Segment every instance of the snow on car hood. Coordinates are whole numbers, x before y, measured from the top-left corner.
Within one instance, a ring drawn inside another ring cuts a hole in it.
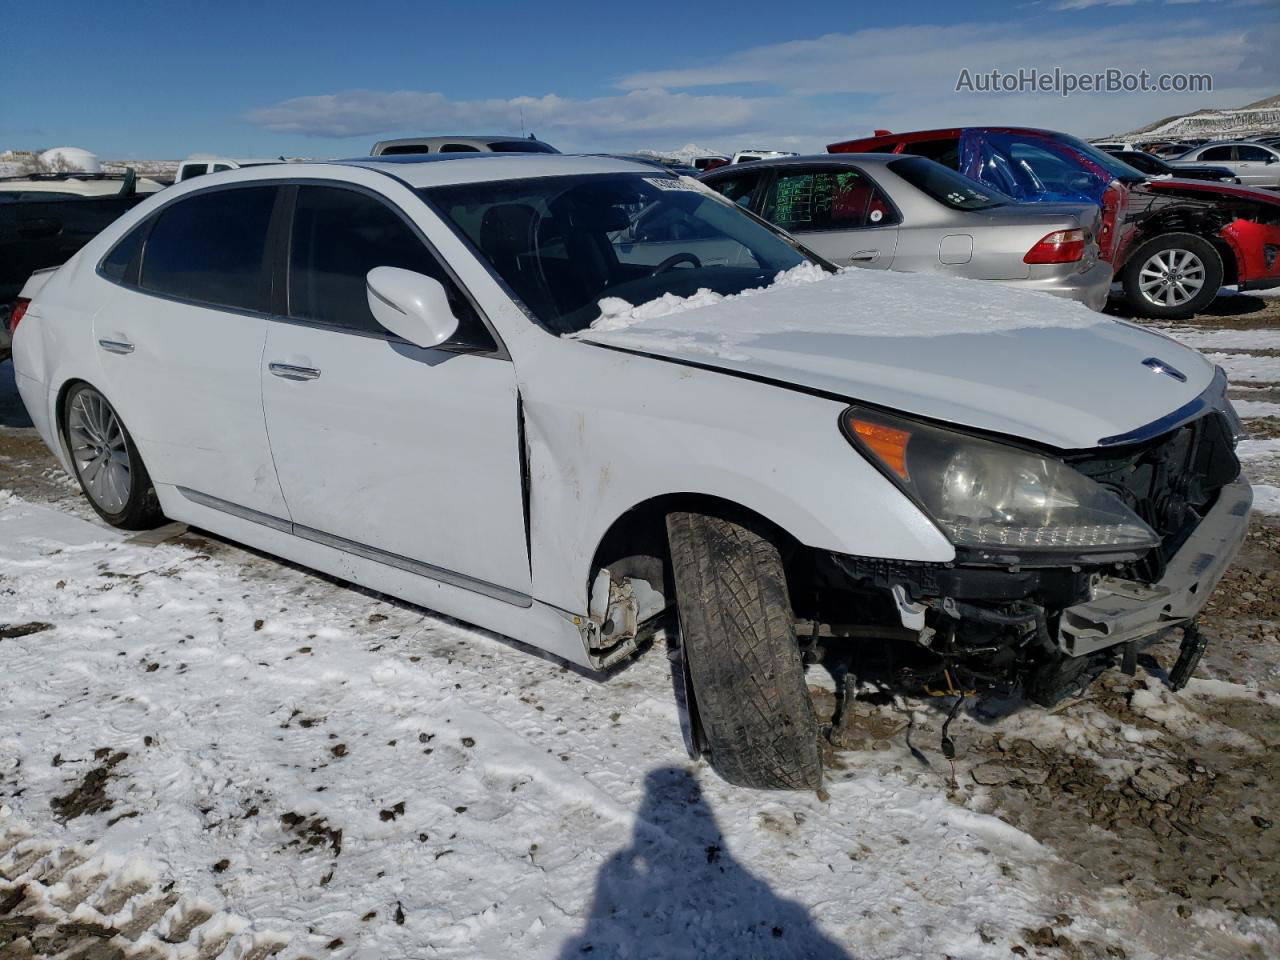
[[[793,384],[933,419],[1019,437],[1065,450],[1093,447],[1101,440],[1143,427],[1193,400],[1209,386],[1215,369],[1202,355],[1160,334],[1091,311],[1080,304],[988,282],[853,269],[832,276],[807,263],[782,275],[771,287],[726,297],[704,290],[684,299],[670,295],[637,307],[612,297],[601,301],[602,316],[577,339]],[[1152,356],[1185,376],[1185,382],[1142,364]]]

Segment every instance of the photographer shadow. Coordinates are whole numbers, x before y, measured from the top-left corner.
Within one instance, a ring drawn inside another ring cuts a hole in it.
[[[663,957],[668,960],[759,958],[763,960],[854,960],[822,932],[802,905],[782,897],[732,858],[695,778],[685,769],[668,767],[652,770],[645,779],[645,790],[630,845],[612,856],[600,870],[586,928],[563,946],[559,960]]]

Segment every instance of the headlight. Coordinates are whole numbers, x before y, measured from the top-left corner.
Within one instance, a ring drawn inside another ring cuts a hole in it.
[[[1159,536],[1113,493],[1054,458],[852,406],[841,415],[845,435],[930,515],[957,547],[1086,552],[1142,551],[1159,544]]]

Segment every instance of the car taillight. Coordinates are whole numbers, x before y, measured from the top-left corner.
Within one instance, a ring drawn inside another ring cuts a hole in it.
[[[1027,264],[1053,264],[1074,262],[1083,258],[1085,247],[1085,235],[1082,229],[1054,231],[1043,238],[1027,252],[1023,259]]]
[[[31,301],[25,298],[18,298],[14,303],[10,312],[8,326],[10,334],[15,332],[20,321],[23,317]]]

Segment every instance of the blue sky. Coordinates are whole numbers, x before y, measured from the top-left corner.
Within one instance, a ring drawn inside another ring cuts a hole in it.
[[[673,148],[691,141],[722,150],[751,146],[808,150],[882,126],[897,129],[985,122],[1037,124],[1089,136],[1108,134],[1201,106],[1235,106],[1280,92],[1280,4],[1273,0],[1050,0],[1018,6],[974,0],[909,4],[811,0],[803,6],[744,0],[676,5],[585,3],[429,3],[392,0],[182,4],[62,3],[53,16],[46,5],[13,3],[5,14],[9,53],[0,60],[0,149],[77,145],[109,158],[172,159],[189,154],[345,156],[364,153],[380,137],[421,133],[519,133],[520,123],[565,150]],[[956,94],[958,72],[1056,67],[1085,73],[1107,69],[1208,72],[1215,77],[1212,94]]]

